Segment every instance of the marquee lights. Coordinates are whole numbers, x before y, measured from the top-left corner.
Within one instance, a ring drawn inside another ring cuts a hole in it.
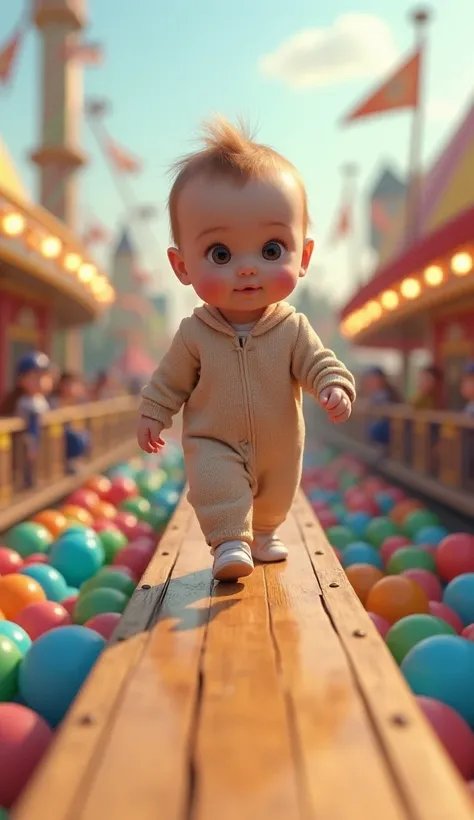
[[[428,286],[432,287],[436,287],[442,284],[444,277],[444,273],[442,268],[438,265],[432,265],[425,269],[423,276],[425,282]]]
[[[466,275],[472,271],[473,266],[473,262],[472,257],[469,253],[465,252],[461,252],[454,255],[451,261],[451,268],[454,274],[458,276],[462,276]]]

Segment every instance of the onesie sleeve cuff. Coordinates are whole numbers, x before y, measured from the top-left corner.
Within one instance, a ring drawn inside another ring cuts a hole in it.
[[[355,402],[356,396],[355,388],[350,380],[341,374],[333,373],[327,373],[319,378],[317,391],[318,401],[322,390],[328,387],[338,387],[344,390],[348,396],[351,404]]]
[[[170,428],[172,421],[171,414],[164,408],[155,402],[149,399],[143,398],[140,404],[139,409],[140,415],[158,422],[162,424],[164,429]]]

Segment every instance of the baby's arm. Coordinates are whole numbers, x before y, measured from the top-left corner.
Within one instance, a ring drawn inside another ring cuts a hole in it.
[[[356,396],[354,377],[347,369],[343,363],[339,361],[331,350],[325,348],[306,317],[301,314],[296,314],[299,325],[297,338],[292,357],[292,371],[295,378],[301,385],[304,390],[314,395],[318,402],[326,411],[332,421],[344,421],[350,416],[352,404],[355,400]]]

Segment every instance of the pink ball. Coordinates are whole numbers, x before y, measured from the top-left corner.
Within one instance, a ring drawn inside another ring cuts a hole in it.
[[[124,511],[120,511],[114,520],[114,525],[119,528],[124,535],[129,539],[131,539],[135,536],[135,532],[138,524],[138,520],[137,517],[130,513]]]
[[[412,568],[402,572],[402,574],[419,584],[424,590],[429,600],[438,602],[442,601],[443,591],[441,583],[436,575],[430,571],[422,568]]]
[[[462,637],[463,637],[468,640],[474,642],[474,624],[470,624],[463,629],[461,633]]]
[[[77,594],[69,596],[65,599],[61,601],[61,605],[71,617],[79,596]]]
[[[99,495],[91,489],[85,488],[75,490],[67,499],[65,503],[72,505],[81,507],[91,512],[100,500]]]
[[[391,624],[385,619],[381,616],[375,613],[369,612],[368,614],[374,624],[382,637],[384,639],[388,631],[391,627]]]
[[[330,510],[326,511],[323,511],[318,514],[318,518],[322,528],[326,530],[330,527],[335,526],[339,523],[336,515]]]
[[[139,520],[136,525],[134,529],[134,538],[148,538],[153,540],[155,538],[154,534],[154,530],[148,522]]]
[[[16,623],[24,629],[33,641],[34,641],[43,634],[55,628],[71,624],[71,618],[64,606],[52,601],[42,601],[30,604],[19,613],[16,618]]]
[[[47,723],[37,714],[26,706],[13,703],[0,703],[0,805],[8,809],[12,807],[30,778],[52,740],[53,734]]]
[[[317,499],[315,500],[310,502],[312,508],[315,513],[317,513],[323,511],[328,511],[329,509],[327,502],[322,499]]]
[[[86,627],[95,631],[108,641],[110,638],[121,618],[121,614],[117,613],[103,613],[95,616],[88,620],[84,625]]]
[[[120,503],[127,499],[138,495],[138,491],[136,483],[134,480],[126,476],[117,476],[112,479],[111,486],[104,499],[118,507]]]
[[[15,551],[5,547],[0,547],[0,575],[5,575],[17,572],[24,566],[24,562],[21,556]]]
[[[135,578],[139,580],[144,573],[149,563],[150,559],[149,551],[141,547],[126,546],[118,552],[114,559],[113,565],[124,565],[132,571]]]
[[[448,582],[460,575],[474,572],[474,536],[467,533],[454,533],[444,538],[439,545],[436,554],[436,559],[437,569],[440,576],[444,581]]]
[[[31,564],[48,564],[48,556],[43,553],[36,553],[38,554],[33,554],[24,559],[24,566],[27,566]]]
[[[401,548],[410,545],[409,539],[402,535],[393,535],[387,537],[383,542],[380,551],[381,556],[385,566],[386,566],[394,553]]]
[[[436,601],[430,601],[429,606],[430,614],[443,620],[452,626],[459,635],[463,629],[463,623],[455,611],[442,602]]]
[[[428,697],[418,696],[416,700],[444,747],[446,751],[463,778],[468,779],[474,777],[474,735],[469,726],[459,714],[451,707],[439,701]]]

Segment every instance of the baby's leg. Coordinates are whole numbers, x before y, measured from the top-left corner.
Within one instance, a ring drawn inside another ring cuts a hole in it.
[[[278,468],[274,468],[259,475],[257,493],[254,499],[254,509],[253,518],[254,540],[251,548],[253,557],[264,562],[271,562],[285,560],[288,555],[288,550],[277,534],[278,527],[285,521],[290,510],[299,485],[300,473],[297,463],[292,470],[289,465],[285,464]]]
[[[188,498],[194,509],[204,536],[214,555],[214,577],[220,580],[234,580],[250,573],[253,568],[250,546],[252,542],[252,516],[253,498],[249,477],[241,458],[236,452],[222,442],[210,439],[195,439],[185,444],[185,452],[187,475],[189,486]]]

